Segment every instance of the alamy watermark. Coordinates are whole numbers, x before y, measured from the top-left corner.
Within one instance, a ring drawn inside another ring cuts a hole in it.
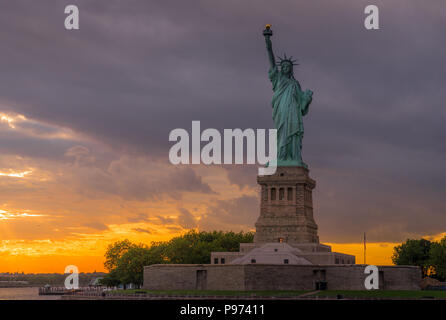
[[[77,266],[73,265],[69,265],[65,267],[65,274],[70,273],[66,278],[64,284],[65,288],[69,290],[74,289],[79,289],[79,271]]]
[[[266,167],[260,167],[258,170],[259,175],[271,175],[275,173],[277,168],[277,129],[268,129],[268,157],[266,153],[267,140],[266,142],[266,129],[224,129],[222,134],[216,129],[210,128],[206,129],[201,132],[200,121],[192,121],[192,129],[191,136],[187,130],[180,128],[172,130],[169,135],[169,141],[177,142],[170,148],[169,155],[169,159],[172,164],[203,164],[207,165],[214,164],[243,164],[246,157],[246,164],[253,164],[266,165]],[[201,142],[207,142],[203,147]],[[222,146],[222,136],[223,138],[223,149]]]
[[[368,274],[364,281],[364,285],[367,290],[370,290],[375,289],[375,290],[379,289],[379,271],[377,266],[373,265],[368,265],[364,270],[364,274]]]

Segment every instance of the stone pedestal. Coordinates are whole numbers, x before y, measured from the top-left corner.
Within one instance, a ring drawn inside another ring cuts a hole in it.
[[[303,167],[277,167],[277,172],[273,175],[258,176],[257,181],[261,188],[261,194],[260,215],[255,225],[256,231],[254,241],[256,245],[260,244],[278,242],[284,242],[290,244],[319,243],[319,238],[317,234],[318,227],[313,218],[313,210],[312,191],[317,183],[309,177],[309,170]]]
[[[257,181],[261,188],[260,215],[255,225],[256,231],[254,238],[254,243],[240,243],[240,252],[211,252],[211,264],[247,264],[266,263],[274,265],[289,264],[303,265],[308,264],[318,265],[355,264],[355,256],[331,251],[331,247],[320,243],[317,231],[318,227],[313,218],[313,208],[312,191],[317,183],[309,177],[309,169],[299,166],[278,166],[275,175],[258,176]]]

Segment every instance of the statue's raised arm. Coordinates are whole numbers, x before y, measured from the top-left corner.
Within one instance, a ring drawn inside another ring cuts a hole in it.
[[[276,68],[276,62],[274,54],[272,48],[272,43],[270,38],[272,35],[271,25],[269,24],[268,23],[265,27],[265,31],[264,29],[263,34],[265,38],[268,55],[269,60],[271,69],[272,68]]]

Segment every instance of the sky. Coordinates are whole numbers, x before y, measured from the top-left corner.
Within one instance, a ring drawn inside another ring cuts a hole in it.
[[[357,263],[362,263],[362,236],[367,233],[368,263],[389,264],[393,247],[409,238],[440,239],[446,231],[446,178],[444,166],[446,159],[446,94],[444,30],[446,26],[446,8],[442,0],[423,2],[413,0],[373,1],[380,11],[380,30],[364,29],[364,8],[371,2],[360,0],[280,0],[212,1],[98,0],[40,1],[2,0],[0,15],[0,272],[63,272],[66,265],[77,264],[80,272],[103,271],[104,251],[109,244],[124,239],[149,244],[153,241],[167,240],[191,229],[203,230],[252,231],[259,212],[259,191],[256,181],[257,165],[172,165],[169,161],[169,132],[177,127],[191,131],[192,120],[199,120],[203,128],[273,128],[271,113],[271,84],[268,79],[268,62],[262,31],[266,23],[272,24],[274,53],[291,55],[300,61],[294,72],[303,89],[314,91],[309,113],[304,119],[303,157],[317,185],[313,195],[315,219],[319,227],[320,242],[332,245],[334,250],[357,255]],[[80,30],[64,29],[64,7],[71,3],[80,9]]]

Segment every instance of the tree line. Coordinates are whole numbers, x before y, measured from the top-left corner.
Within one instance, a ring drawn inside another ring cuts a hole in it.
[[[142,243],[133,243],[128,240],[119,241],[109,245],[105,254],[105,261],[104,265],[109,273],[101,280],[102,284],[109,286],[114,286],[132,283],[138,286],[142,285],[143,281],[143,272],[144,266],[155,264],[209,264],[211,251],[225,251],[234,252],[239,251],[239,244],[253,242],[254,233],[250,232],[242,232],[238,233],[221,231],[205,232],[190,231],[182,236],[175,237],[168,241],[158,242],[152,242],[150,246]]]

